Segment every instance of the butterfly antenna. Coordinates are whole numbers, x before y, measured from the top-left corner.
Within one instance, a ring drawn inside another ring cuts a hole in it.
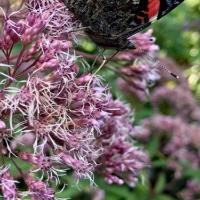
[[[154,58],[155,59],[153,59],[155,63],[159,64],[159,66],[158,67],[164,70],[168,73],[173,77],[176,79],[177,79],[181,78],[176,74],[174,73],[166,67],[160,63],[160,61]],[[150,54],[149,56],[147,52],[147,57],[149,57],[152,61],[152,58]],[[151,38],[150,41],[152,40]]]
[[[108,58],[106,63],[104,64],[106,64],[112,60],[120,51],[121,50],[116,50],[116,52],[114,53]]]
[[[162,70],[163,69],[173,77],[177,79],[181,78],[176,74],[172,72],[166,67],[164,65],[160,64],[159,66]]]
[[[74,32],[78,32],[85,31],[91,28],[89,27],[91,26],[86,26],[88,27],[82,27],[73,29],[68,32],[69,33]]]
[[[103,54],[105,51],[105,49],[98,48],[98,54],[95,58],[91,67],[92,70],[94,66],[99,58],[102,57],[104,61],[105,60],[106,60],[105,56]]]

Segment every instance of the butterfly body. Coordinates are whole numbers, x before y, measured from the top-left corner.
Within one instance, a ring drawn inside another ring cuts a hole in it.
[[[130,48],[134,48],[134,46],[128,39],[128,37],[142,30],[150,25],[153,20],[160,18],[166,14],[183,1],[184,0],[63,0],[65,4],[74,15],[78,19],[82,22],[83,26],[88,28],[86,32],[94,42],[101,46],[115,48],[120,50]]]

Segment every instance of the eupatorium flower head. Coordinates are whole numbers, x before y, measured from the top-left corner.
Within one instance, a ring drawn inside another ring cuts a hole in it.
[[[113,183],[135,185],[139,173],[148,163],[148,158],[142,149],[134,147],[130,135],[133,129],[130,110],[123,102],[113,99],[107,88],[102,82],[100,77],[92,73],[84,71],[77,64],[77,57],[74,53],[73,45],[75,33],[71,33],[73,28],[78,27],[79,23],[72,20],[67,8],[58,0],[28,0],[26,6],[22,6],[22,10],[4,17],[0,40],[1,60],[7,68],[0,75],[5,77],[0,83],[0,137],[0,150],[3,157],[16,155],[9,161],[19,172],[27,187],[28,191],[19,193],[22,197],[28,195],[32,200],[47,199],[55,199],[54,189],[50,187],[51,182],[60,183],[60,176],[65,175],[69,168],[76,179],[87,178],[94,182],[94,172],[99,172],[108,183]],[[0,185],[5,199],[18,198],[14,180],[7,171],[2,167]],[[21,171],[19,159],[29,163],[29,170]],[[12,50],[20,43],[18,52]],[[142,69],[143,72],[148,74],[148,69]]]
[[[44,182],[35,180],[33,177],[29,176],[27,176],[26,179],[26,183],[28,187],[29,190],[28,193],[31,197],[32,200],[40,200],[38,199],[45,200],[54,200],[55,198],[54,194],[54,190],[51,188],[46,184]]]
[[[155,83],[156,81],[160,79],[159,72],[158,74],[158,69],[153,65],[155,64],[146,64],[138,62],[136,63],[131,64],[133,65],[129,65],[122,67],[120,71],[125,78],[122,78],[124,77],[118,79],[118,84],[119,86],[123,91],[130,92],[137,96],[139,99],[143,101],[146,100],[146,94],[148,91],[148,87]]]
[[[184,87],[178,87],[170,88],[163,86],[156,88],[153,92],[151,96],[151,100],[155,109],[155,110],[159,110],[159,109],[162,105],[163,104],[168,104],[170,107],[171,114],[175,113],[176,114],[180,115],[180,116],[185,119],[189,119],[188,118],[193,120],[198,121],[200,120],[200,114],[199,116],[200,109],[198,104],[192,94],[190,90]]]
[[[20,200],[18,193],[17,194],[16,182],[11,175],[9,171],[9,168],[4,166],[1,166],[0,171],[0,185],[3,196],[4,199],[7,200],[15,199],[16,200]]]
[[[158,45],[155,44],[155,39],[152,35],[153,31],[151,29],[144,33],[138,33],[130,37],[129,40],[135,45],[136,49],[125,51],[121,52],[118,57],[121,59],[127,60],[131,61],[142,56],[148,55],[152,55],[153,56],[159,49]]]
[[[141,139],[143,141],[147,141],[155,134],[160,135],[161,141],[163,145],[160,147],[160,151],[166,155],[168,159],[169,167],[173,168],[176,172],[177,177],[181,176],[183,167],[188,165],[192,168],[197,169],[200,163],[200,151],[199,147],[200,137],[200,125],[193,123],[189,123],[179,117],[175,117],[159,115],[156,115],[151,118],[144,120],[142,126],[143,128],[136,130],[137,131],[136,137]]]

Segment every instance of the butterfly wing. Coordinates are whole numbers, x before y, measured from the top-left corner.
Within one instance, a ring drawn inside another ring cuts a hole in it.
[[[136,12],[132,22],[132,24],[136,26],[151,22],[157,19],[157,20],[161,18],[165,15],[167,14],[185,0],[140,0],[140,2],[138,6],[137,12]]]
[[[129,25],[127,25],[127,30],[118,36],[121,37],[128,37],[136,33],[141,31],[145,28],[149,26],[153,22],[156,20],[158,20],[175,8],[181,3],[185,0],[140,0],[137,11],[136,12]]]
[[[178,6],[178,5],[184,1],[185,0],[161,0],[161,2],[158,17],[157,15],[157,19],[159,19],[170,12],[172,10]]]
[[[82,23],[84,27],[88,27],[88,31],[87,29],[86,32],[92,40],[101,46],[110,47],[121,49],[129,48],[130,42],[126,39],[130,36],[136,33],[141,31],[145,28],[149,26],[154,20],[159,19],[181,3],[184,0],[62,0],[69,9],[74,15],[76,19],[79,19]]]

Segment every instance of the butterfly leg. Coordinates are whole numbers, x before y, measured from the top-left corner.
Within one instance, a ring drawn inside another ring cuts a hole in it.
[[[86,26],[88,27],[82,27],[70,30],[68,33],[73,32],[86,31],[90,29],[90,26]]]
[[[104,60],[106,61],[105,65],[106,64],[112,60],[119,52],[121,50],[116,50],[116,52],[115,52],[108,57],[105,56],[104,53],[106,49],[103,48],[103,49],[100,48],[99,54],[103,59]]]
[[[115,52],[109,57],[108,58],[104,55],[102,55],[103,59],[101,60],[103,60],[101,64],[98,69],[93,73],[96,74],[103,68],[101,67],[103,67],[115,57],[120,51],[121,50],[116,50],[116,52]],[[99,55],[97,55],[93,63],[92,68],[93,70],[94,64],[95,66],[97,59],[98,61]],[[103,51],[101,52],[102,54],[105,50],[104,48]]]
[[[106,61],[106,58],[103,53],[104,53],[105,49],[103,47],[103,49],[99,47],[97,47],[98,49],[98,54],[95,58],[92,65],[92,70],[94,66],[99,58],[102,57],[104,61],[105,59]]]
[[[104,53],[106,49],[104,48],[98,47],[98,54],[104,59],[106,59],[106,55],[105,57]]]

